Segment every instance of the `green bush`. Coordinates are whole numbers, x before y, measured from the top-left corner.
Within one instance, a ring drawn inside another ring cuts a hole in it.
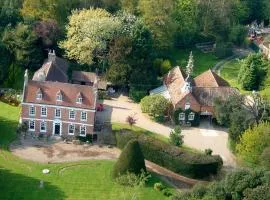
[[[166,188],[163,184],[159,182],[160,183],[155,183],[154,185],[154,189],[158,191],[161,191]]]
[[[147,96],[142,99],[140,104],[141,106],[142,112],[147,113],[151,116],[155,117],[153,118],[160,116],[164,116],[165,112],[167,109],[169,104],[168,100],[164,97],[160,95],[149,95],[151,96]]]
[[[176,126],[173,131],[170,132],[170,136],[169,141],[171,145],[172,143],[172,145],[180,147],[184,143],[183,138],[185,136],[181,135],[181,128],[180,126]]]
[[[167,197],[169,197],[173,195],[169,189],[168,188],[164,188],[166,189],[162,190],[163,195]]]
[[[206,177],[212,174],[216,174],[219,170],[222,165],[222,159],[218,156],[213,156],[188,152],[180,148],[176,147],[164,142],[158,140],[149,136],[146,136],[142,134],[131,132],[128,130],[123,130],[115,132],[116,136],[117,146],[121,149],[131,140],[136,139],[139,141],[141,149],[146,159],[175,172],[187,176],[197,178],[201,178]]]
[[[138,89],[137,89],[133,87],[131,89],[130,87],[129,96],[133,101],[137,103],[141,101],[141,99],[145,97],[148,93],[146,90]]]
[[[141,170],[146,171],[144,156],[142,152],[138,141],[136,140],[132,140],[130,141],[129,141],[123,150],[118,160],[115,165],[113,170],[113,174],[112,174],[114,178],[124,175],[129,172],[129,173],[133,173],[137,175],[141,173]]]
[[[209,149],[205,149],[205,154],[208,155],[212,155],[212,151],[213,153],[212,149],[208,148]]]
[[[115,182],[121,185],[132,187],[139,186],[144,186],[147,181],[148,181],[151,176],[151,175],[147,173],[143,170],[142,169],[141,174],[137,175],[133,173],[127,172],[127,173],[116,178],[115,177]]]
[[[170,60],[163,60],[163,62],[161,64],[160,69],[161,75],[163,75],[169,72],[169,71],[172,67]]]

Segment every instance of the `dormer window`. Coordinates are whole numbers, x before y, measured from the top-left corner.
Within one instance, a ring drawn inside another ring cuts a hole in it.
[[[56,96],[56,100],[58,101],[62,101],[63,97],[62,93],[63,92],[59,91]]]
[[[79,93],[76,100],[76,103],[81,104],[82,104],[83,99],[81,93]]]
[[[36,94],[36,99],[38,100],[42,100],[42,95],[43,97],[41,89],[39,88]]]

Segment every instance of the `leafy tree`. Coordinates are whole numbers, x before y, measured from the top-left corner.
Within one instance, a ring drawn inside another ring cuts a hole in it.
[[[34,31],[39,38],[41,38],[43,45],[46,48],[54,48],[54,50],[57,46],[57,42],[61,37],[61,30],[59,26],[56,21],[52,20],[48,20],[46,21],[39,21],[34,24]]]
[[[147,96],[142,99],[140,104],[141,106],[142,112],[148,113],[150,115],[154,117],[161,116],[163,116],[168,107],[168,100],[164,97],[160,95],[149,95],[151,96]]]
[[[2,85],[8,74],[8,68],[11,63],[11,61],[12,55],[10,53],[2,43],[1,41],[0,44],[0,55],[2,55],[2,59],[0,61],[0,85]]]
[[[176,23],[177,28],[176,31],[176,43],[179,45],[183,46],[191,44],[194,40],[195,37],[199,30],[198,29],[199,27],[197,23],[198,12],[197,11],[197,1],[195,0],[176,0],[176,5],[175,3],[173,14],[172,16]]]
[[[149,28],[153,35],[155,48],[156,47],[160,49],[166,49],[172,47],[173,43],[173,37],[175,32],[176,26],[174,20],[172,20],[172,18],[171,14],[173,10],[174,4],[174,0],[140,0],[139,3],[138,7],[142,17],[145,23]]]
[[[106,73],[107,80],[111,82],[115,85],[122,86],[126,86],[128,82],[128,79],[130,71],[130,66],[128,64],[120,63],[113,63],[109,68]]]
[[[3,34],[3,43],[6,47],[11,53],[16,63],[21,65],[25,68],[36,69],[39,67],[43,60],[43,55],[41,50],[39,46],[38,45],[38,37],[33,31],[31,26],[19,23],[15,28],[7,28]]]
[[[112,39],[121,26],[121,24],[119,20],[106,11],[102,9],[97,9],[91,8],[87,10],[85,9],[78,11],[73,11],[73,12],[69,19],[69,23],[67,26],[67,39],[61,42],[60,46],[65,49],[65,51],[68,57],[77,61],[82,64],[92,64],[94,57],[98,59],[103,60],[106,53],[107,47],[107,42]]]
[[[122,10],[129,13],[133,14],[137,14],[138,12],[138,8],[137,10],[139,0],[122,0],[120,1]]]
[[[161,64],[160,69],[161,75],[163,75],[169,72],[170,69],[171,71],[172,66],[170,60],[166,60],[168,59],[164,60],[163,60]]]
[[[263,151],[260,157],[260,161],[261,165],[267,168],[268,169],[270,169],[270,147],[266,147]]]
[[[260,158],[261,155],[266,147],[270,147],[270,124],[268,123],[260,123],[259,125],[255,126],[252,128],[250,128],[244,132],[240,139],[240,141],[238,145],[237,143],[236,149],[239,156],[246,161],[251,163],[254,164],[259,164]]]
[[[21,17],[19,11],[19,9],[21,5],[21,1],[19,0],[3,0],[3,3],[0,9],[0,26],[5,27],[6,25],[10,25],[12,26],[16,25],[20,20],[21,22]]]
[[[137,175],[141,174],[141,170],[146,171],[144,156],[142,152],[139,144],[137,140],[132,140],[128,142],[124,148],[119,158],[114,167],[112,174],[114,178],[116,178],[129,172],[129,173],[133,173]]]
[[[247,28],[245,26],[241,25],[236,25],[232,27],[231,30],[229,37],[229,40],[235,44],[239,46],[241,46],[244,42],[247,35]]]
[[[179,126],[175,126],[174,130],[170,132],[170,137],[169,141],[171,145],[172,143],[172,145],[180,147],[184,143],[183,138],[185,136],[181,135],[181,127]]]
[[[270,199],[270,195],[269,190],[270,192],[270,186],[259,186],[253,189],[251,189],[249,188],[244,191],[244,200],[266,200]]]
[[[126,119],[126,121],[130,126],[132,129],[132,126],[136,124],[137,118],[136,120],[135,115],[129,115]]]

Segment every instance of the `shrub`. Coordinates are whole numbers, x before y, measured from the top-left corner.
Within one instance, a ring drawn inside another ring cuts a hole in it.
[[[251,189],[249,188],[244,191],[244,200],[269,200],[270,198],[270,186],[259,186],[253,189]]]
[[[164,188],[166,189],[162,190],[163,195],[167,197],[169,197],[173,195],[169,189],[168,188]]]
[[[133,101],[137,103],[141,101],[141,99],[147,95],[147,91],[145,90],[139,89],[135,89],[137,88],[132,87],[129,92],[129,96]]]
[[[130,126],[131,127],[135,124],[136,124],[137,119],[135,119],[135,115],[129,115],[126,119],[126,121]]]
[[[212,155],[212,151],[213,153],[212,149],[208,148],[210,149],[205,149],[205,154],[208,155]]]
[[[168,73],[168,71],[172,68],[171,63],[169,60],[163,60],[161,64],[160,69],[161,75],[163,75],[167,73]]]
[[[270,147],[267,147],[267,149],[266,147],[260,157],[260,158],[261,162],[260,160],[262,166],[267,167],[265,168],[270,169]]]
[[[154,189],[158,191],[161,191],[166,188],[163,184],[159,182],[160,183],[155,183],[154,185]]]
[[[184,144],[183,137],[185,136],[181,135],[181,128],[180,126],[176,126],[173,131],[170,132],[170,136],[169,140],[170,144],[174,145],[175,146],[182,146],[183,142]]]
[[[139,144],[137,140],[133,140],[129,141],[123,150],[119,158],[114,167],[113,172],[113,177],[115,178],[125,174],[128,172],[133,173],[137,175],[141,173],[141,169],[142,170],[146,171],[144,156],[142,152]]]
[[[127,173],[116,178],[115,177],[115,182],[121,185],[133,187],[138,186],[144,186],[147,181],[148,181],[151,176],[151,175],[147,173],[143,170],[142,169],[141,174],[137,175],[133,173],[127,172]]]
[[[156,139],[152,137],[148,136],[135,132],[130,132],[127,130],[123,130],[116,132],[116,137],[117,145],[120,149],[124,148],[125,144],[129,141],[135,139],[139,141],[141,149],[146,159],[175,172],[181,174],[191,177],[197,178],[201,178],[206,177],[212,174],[216,174],[219,170],[222,165],[222,159],[218,156],[212,156],[190,152],[186,151],[182,149],[171,145],[165,142]]]
[[[151,96],[147,96],[142,99],[140,104],[141,106],[142,112],[147,113],[152,116],[155,117],[160,116],[164,116],[164,114],[167,109],[169,104],[168,100],[164,97],[160,95],[149,95]]]
[[[87,142],[87,141],[91,143],[92,143],[92,135],[87,134],[85,137],[81,136],[76,136],[76,139],[82,142]]]

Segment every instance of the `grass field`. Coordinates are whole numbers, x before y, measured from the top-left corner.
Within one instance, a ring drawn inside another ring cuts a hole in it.
[[[214,54],[215,53],[204,53],[196,48],[191,48],[193,49],[176,49],[172,50],[170,54],[173,60],[173,65],[177,65],[184,68],[185,67],[186,67],[189,57],[190,52],[192,51],[194,59],[194,75],[196,76],[205,71],[213,67],[214,67],[214,65],[220,61]]]
[[[15,132],[19,114],[19,108],[10,106],[0,102],[0,180],[0,199],[7,200],[17,200],[21,199],[34,200],[61,200],[65,199],[72,200],[93,199],[104,200],[112,200],[131,199],[132,195],[136,194],[138,199],[147,200],[151,199],[160,200],[167,198],[160,193],[154,190],[152,185],[156,182],[160,181],[154,174],[145,187],[137,189],[118,185],[113,182],[110,175],[114,162],[115,161],[87,161],[70,163],[54,164],[41,164],[23,160],[11,154],[8,150],[7,146],[16,137]],[[50,169],[50,174],[45,175],[40,172],[45,168]],[[44,181],[44,188],[39,188],[40,182],[41,180]]]
[[[239,89],[241,93],[245,94],[249,94],[252,92],[250,91],[243,90],[237,80],[239,71],[240,69],[240,65],[237,59],[235,59],[231,61],[226,63],[221,71],[221,76],[230,83],[231,86]],[[268,99],[270,99],[270,88],[266,88],[260,91],[259,91],[261,95]]]

